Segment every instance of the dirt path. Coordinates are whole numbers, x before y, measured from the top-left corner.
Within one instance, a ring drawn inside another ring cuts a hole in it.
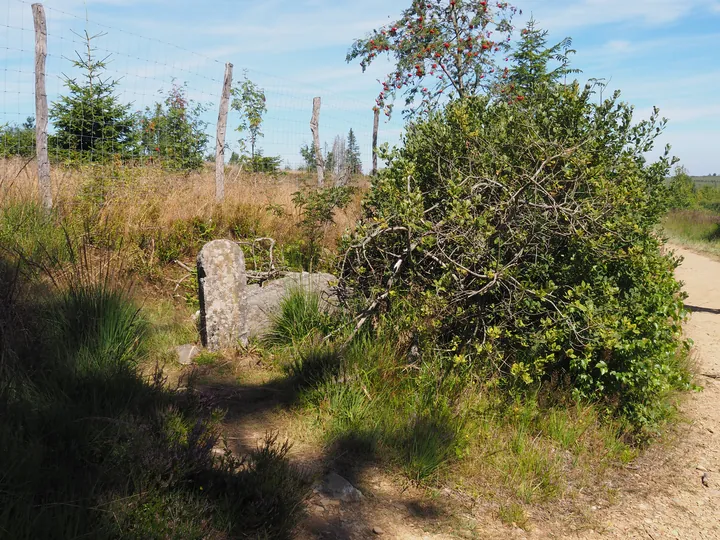
[[[673,439],[647,453],[636,464],[638,469],[620,480],[620,495],[616,504],[604,511],[599,511],[598,519],[608,527],[600,534],[578,535],[574,537],[634,538],[650,540],[671,538],[694,539],[720,539],[720,380],[712,377],[720,377],[720,262],[675,246],[675,252],[685,258],[677,273],[678,278],[685,282],[685,289],[689,296],[685,303],[693,312],[684,332],[695,342],[694,356],[700,375],[698,383],[705,389],[689,396],[682,410],[687,421],[678,427]],[[707,488],[702,481],[702,474],[706,474]]]
[[[409,487],[401,478],[394,478],[378,468],[369,467],[359,471],[351,463],[343,465],[342,460],[332,459],[332,469],[350,479],[365,495],[362,502],[347,504],[327,499],[317,492],[309,499],[308,514],[297,536],[298,540],[325,539],[359,539],[379,537],[408,540],[415,539],[439,540],[461,538],[498,539],[523,539],[568,538],[593,539],[620,538],[653,540],[670,539],[720,539],[720,378],[720,347],[720,263],[681,248],[674,248],[685,260],[677,272],[689,295],[686,304],[693,314],[684,331],[695,343],[693,354],[700,374],[698,382],[705,390],[687,395],[682,408],[685,421],[679,424],[663,443],[658,444],[629,467],[610,476],[604,496],[590,494],[574,504],[586,508],[580,517],[565,512],[562,500],[552,507],[551,515],[535,515],[529,531],[503,525],[490,505],[478,507],[478,501],[466,500],[458,493],[447,489],[433,495]],[[244,451],[253,444],[269,426],[282,430],[273,385],[242,390],[233,387],[233,392],[246,392],[238,409],[233,436],[235,450]],[[328,467],[328,457],[301,444],[295,458],[320,477]],[[297,433],[280,433],[296,440]]]

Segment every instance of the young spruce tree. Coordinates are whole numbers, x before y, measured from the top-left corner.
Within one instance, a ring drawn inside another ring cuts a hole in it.
[[[50,116],[57,131],[51,144],[61,151],[65,151],[73,157],[88,161],[98,161],[116,154],[126,155],[132,151],[135,140],[135,119],[130,112],[130,104],[121,104],[115,92],[119,81],[102,77],[107,65],[108,57],[97,59],[95,53],[94,40],[106,34],[91,35],[86,31],[80,37],[86,42],[86,49],[82,54],[76,51],[77,59],[71,63],[83,72],[81,79],[65,76],[65,83],[69,91],[68,96],[63,96],[50,107]]]
[[[564,83],[567,75],[580,73],[579,69],[571,68],[569,64],[569,55],[576,52],[572,48],[572,39],[568,37],[551,47],[546,47],[548,31],[537,28],[534,19],[530,19],[526,26],[521,32],[521,36],[511,57],[514,65],[510,68],[507,79],[508,89],[518,96],[529,97],[535,94],[542,88],[546,88],[554,84]]]
[[[360,155],[360,151],[355,134],[351,128],[348,134],[346,149],[346,166],[351,174],[360,174],[362,171],[362,164]]]

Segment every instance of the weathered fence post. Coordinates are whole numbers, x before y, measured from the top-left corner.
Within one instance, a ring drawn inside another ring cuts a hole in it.
[[[229,102],[232,80],[233,64],[226,62],[224,81],[221,97],[217,127],[216,146],[216,157],[215,168],[216,190],[215,197],[217,202],[222,202],[224,198],[225,184],[225,143]]]
[[[50,173],[50,167],[48,153],[48,108],[45,75],[47,51],[47,32],[45,12],[42,3],[36,3],[31,5],[34,20],[35,38],[35,94],[36,116],[36,153],[38,168],[38,185],[42,206],[49,211],[53,206]]]
[[[371,175],[374,176],[377,174],[377,143],[379,124],[379,115],[380,111],[378,107],[374,107],[374,112],[373,133],[372,138],[372,170]]]
[[[315,150],[315,157],[318,179],[318,186],[323,188],[324,182],[324,160],[320,146],[319,127],[319,118],[321,102],[321,98],[316,96],[313,100],[313,111],[310,126],[313,136],[313,142]]]

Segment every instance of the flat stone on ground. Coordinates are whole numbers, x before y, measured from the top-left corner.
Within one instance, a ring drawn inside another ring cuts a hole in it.
[[[175,350],[178,356],[178,362],[182,365],[190,365],[195,357],[199,356],[201,349],[197,345],[191,344],[176,346]]]

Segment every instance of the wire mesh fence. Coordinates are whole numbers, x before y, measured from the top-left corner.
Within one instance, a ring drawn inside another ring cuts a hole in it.
[[[314,166],[314,146],[309,124],[315,95],[322,98],[320,121],[320,149],[328,167],[337,170],[348,166],[346,157],[354,152],[363,172],[369,172],[373,150],[373,102],[361,101],[350,95],[334,94],[269,73],[243,68],[243,58],[213,58],[170,43],[94,21],[91,16],[45,7],[47,26],[46,91],[49,108],[48,145],[49,160],[56,165],[108,161],[190,170],[207,166],[215,160],[218,115],[226,61],[234,64],[233,98],[225,144],[225,158],[254,168],[295,169]],[[0,8],[0,54],[2,61],[0,88],[0,155],[32,159],[36,152],[35,113],[35,33],[31,3],[24,0],[8,0],[5,9]],[[244,105],[241,84],[248,80],[262,96],[261,124],[255,125]],[[381,127],[377,143],[396,142],[400,130]]]

